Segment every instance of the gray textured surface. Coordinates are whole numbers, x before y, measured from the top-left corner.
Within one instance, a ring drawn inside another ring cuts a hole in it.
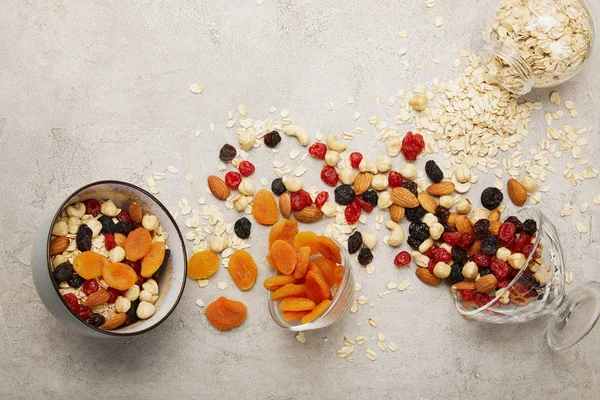
[[[449,66],[460,49],[468,47],[473,6],[471,0],[439,1],[434,9],[426,9],[422,1],[339,1],[303,2],[267,0],[260,6],[251,1],[160,2],[4,0],[0,9],[0,165],[3,187],[0,199],[0,398],[175,398],[384,398],[388,397],[444,399],[463,398],[598,398],[600,356],[600,328],[568,352],[550,353],[544,342],[545,320],[521,326],[486,326],[463,320],[456,312],[446,290],[425,287],[417,282],[412,271],[398,271],[387,261],[393,253],[382,247],[377,253],[378,269],[370,279],[360,270],[356,277],[376,303],[331,328],[307,334],[305,345],[270,322],[261,285],[244,294],[232,287],[221,293],[213,284],[229,278],[223,270],[205,290],[190,281],[179,307],[166,323],[146,336],[117,342],[87,340],[63,330],[42,306],[32,285],[29,266],[32,236],[43,213],[80,185],[102,178],[117,178],[142,185],[146,176],[171,164],[194,173],[197,182],[190,186],[180,173],[161,184],[161,199],[174,210],[181,195],[193,201],[205,195],[203,182],[207,172],[216,172],[216,152],[223,141],[235,141],[235,132],[224,129],[228,108],[244,102],[254,118],[265,118],[271,105],[290,110],[294,122],[326,132],[348,130],[357,125],[369,130],[362,143],[374,143],[375,133],[365,120],[370,115],[393,116],[391,109],[375,107],[374,97],[395,95],[397,88],[459,74]],[[560,227],[575,284],[600,277],[597,266],[599,224],[578,211]],[[234,332],[220,333],[211,328],[194,303],[197,298],[208,302],[220,293],[244,300],[251,310],[247,322]],[[582,75],[559,89],[564,99],[574,99],[580,113],[577,126],[598,125],[596,58]],[[357,350],[354,364],[335,357],[344,335],[373,337],[380,331],[400,346],[398,353],[384,353],[373,363],[362,356],[365,347],[377,348],[372,341]],[[560,175],[552,180],[553,191],[545,197],[543,208],[555,222],[564,201],[589,202],[595,216],[599,208],[590,201],[599,184],[591,180],[573,190]],[[386,282],[408,277],[413,283],[409,291],[378,298]],[[408,62],[424,61],[427,69],[406,71],[395,53],[399,47],[409,47]],[[265,230],[255,229],[251,242],[257,259],[264,255]],[[597,163],[600,141],[593,133],[585,155]],[[535,113],[530,142],[543,133],[543,113]],[[577,234],[575,221],[593,222],[591,234]],[[188,87],[198,81],[207,88],[203,95],[192,95]],[[268,160],[259,165],[259,176],[273,176]],[[528,96],[548,103],[548,90]],[[436,14],[446,19],[442,29],[432,25]],[[364,117],[355,124],[352,120],[353,108],[361,111]],[[358,104],[351,107],[344,103],[347,95],[354,95]],[[560,174],[569,157],[553,162]],[[410,30],[409,39],[398,39],[396,30]],[[384,149],[378,142],[369,153],[373,158]],[[369,316],[379,320],[379,329],[368,327]],[[218,125],[212,141],[208,123]],[[333,101],[336,111],[328,112],[325,102]],[[270,272],[261,264],[260,281]],[[431,56],[441,57],[441,65],[431,64]],[[197,128],[205,133],[198,139],[192,134]],[[560,184],[568,194],[557,194]]]

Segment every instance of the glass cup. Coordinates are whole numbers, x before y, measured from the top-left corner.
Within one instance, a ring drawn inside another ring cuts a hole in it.
[[[574,345],[589,333],[600,317],[600,282],[590,281],[577,288],[567,295],[565,293],[565,265],[559,237],[555,227],[537,207],[530,206],[521,209],[514,214],[522,220],[530,218],[537,222],[538,230],[534,245],[534,250],[527,258],[525,266],[541,265],[536,272],[541,274],[537,283],[525,275],[532,273],[524,266],[505,289],[496,289],[494,298],[484,305],[480,307],[471,302],[463,300],[457,292],[455,296],[456,309],[463,315],[478,321],[498,324],[527,322],[544,315],[552,315],[547,330],[547,343],[554,350],[566,349]],[[500,300],[507,290],[511,295],[516,294],[515,302],[501,304]],[[528,285],[528,296],[523,299],[518,288],[523,286],[525,281]]]
[[[319,329],[329,326],[343,318],[350,310],[354,301],[355,293],[355,282],[351,257],[349,255],[346,249],[337,240],[333,239],[340,249],[341,256],[344,267],[344,275],[341,284],[332,288],[333,294],[332,302],[327,309],[323,311],[320,315],[310,322],[303,324],[299,321],[287,321],[283,319],[279,303],[271,300],[272,291],[269,291],[268,298],[269,311],[273,321],[283,328],[293,331],[303,331]],[[320,255],[312,255],[312,259]]]

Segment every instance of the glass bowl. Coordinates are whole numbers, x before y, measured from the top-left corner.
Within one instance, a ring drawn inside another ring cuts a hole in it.
[[[591,281],[577,288],[567,295],[565,293],[565,266],[562,249],[556,228],[538,208],[532,206],[521,209],[513,214],[523,220],[530,218],[537,222],[538,231],[535,238],[534,249],[525,262],[525,266],[534,266],[539,275],[537,280],[527,277],[532,273],[524,266],[505,289],[497,289],[493,299],[486,304],[480,307],[461,298],[459,294],[455,294],[456,309],[463,315],[478,321],[498,324],[527,322],[544,315],[551,315],[547,333],[547,344],[554,350],[566,349],[574,345],[589,333],[600,317],[600,282]],[[500,301],[507,290],[511,296],[515,295],[515,300],[503,305]],[[526,299],[520,295],[525,284],[528,290]]]
[[[354,301],[355,287],[355,282],[351,257],[339,241],[332,238],[339,247],[344,268],[344,275],[340,286],[332,286],[333,296],[331,304],[316,318],[310,322],[303,324],[299,321],[287,321],[283,319],[279,303],[271,300],[272,291],[269,291],[268,298],[268,305],[270,314],[274,322],[281,327],[293,331],[303,331],[319,329],[329,326],[342,319],[350,310]],[[311,260],[315,258],[317,255],[312,255]]]

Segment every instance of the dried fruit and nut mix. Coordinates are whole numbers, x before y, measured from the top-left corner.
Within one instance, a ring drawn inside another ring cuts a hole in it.
[[[170,251],[167,246],[168,235],[162,229],[156,216],[143,211],[136,201],[130,203],[127,210],[118,208],[112,200],[89,199],[66,207],[55,223],[49,248],[53,270],[53,279],[68,306],[88,324],[106,330],[112,330],[129,325],[141,319],[147,319],[156,313],[155,304],[159,296],[158,280],[169,262]]]

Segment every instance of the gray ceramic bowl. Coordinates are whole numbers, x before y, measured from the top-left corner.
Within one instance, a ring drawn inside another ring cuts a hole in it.
[[[35,287],[43,303],[54,316],[67,327],[89,336],[106,338],[131,336],[149,331],[160,324],[170,315],[177,305],[182,295],[186,281],[187,259],[184,242],[180,231],[170,213],[153,195],[138,187],[125,182],[115,181],[99,181],[87,185],[77,190],[58,206],[52,209],[48,215],[43,219],[35,238],[32,250],[32,274]],[[49,255],[49,246],[52,228],[61,211],[67,206],[90,198],[103,199],[112,199],[119,209],[134,200],[141,205],[143,210],[156,215],[162,228],[168,235],[168,246],[171,250],[171,257],[166,269],[159,280],[159,298],[156,303],[157,311],[152,317],[114,331],[104,331],[89,325],[77,316],[68,306],[60,294],[58,287],[54,285],[52,277],[52,267]]]

